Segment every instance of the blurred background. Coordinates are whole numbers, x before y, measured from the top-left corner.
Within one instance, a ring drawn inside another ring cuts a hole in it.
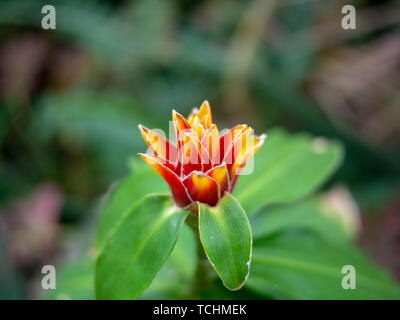
[[[386,269],[400,283],[400,1],[364,0],[252,0],[167,1],[157,0],[35,1],[2,0],[0,7],[0,299],[38,298],[36,288],[42,265],[60,262],[90,248],[97,209],[110,187],[130,171],[129,163],[136,153],[147,149],[137,130],[138,123],[167,130],[172,108],[185,115],[205,99],[210,101],[216,122],[223,128],[239,123],[250,123],[258,134],[278,125],[292,132],[303,132],[339,139],[344,144],[346,155],[342,166],[325,187],[339,190],[335,201],[357,213],[361,221],[358,244],[376,263]],[[357,30],[343,30],[341,8],[347,4],[353,4],[357,11]],[[41,9],[46,3],[56,7],[56,30],[43,30]]]

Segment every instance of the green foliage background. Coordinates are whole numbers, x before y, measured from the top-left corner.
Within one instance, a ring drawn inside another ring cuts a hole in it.
[[[399,1],[351,1],[357,9],[357,31],[345,31],[340,28],[341,7],[349,1],[274,1],[270,0],[236,1],[86,0],[53,0],[57,13],[57,29],[45,31],[40,26],[44,1],[3,0],[0,6],[0,299],[50,298],[57,299],[94,298],[94,261],[104,240],[103,234],[119,218],[106,212],[122,213],[146,193],[168,191],[162,180],[137,160],[136,153],[147,149],[137,130],[138,123],[167,132],[172,107],[184,115],[207,98],[211,102],[215,122],[222,128],[248,122],[258,133],[267,132],[269,137],[255,160],[255,174],[240,177],[235,195],[249,215],[254,235],[254,254],[249,281],[243,289],[233,293],[224,288],[215,274],[211,274],[206,289],[199,293],[201,298],[385,299],[399,297],[400,268],[397,261],[400,255],[399,234],[400,131],[398,58],[399,32]],[[196,244],[190,231],[185,225],[170,258],[141,298],[189,298],[196,265]],[[330,191],[339,185],[349,191],[360,210],[361,231],[346,218],[346,213],[328,212],[325,200]],[[44,293],[40,286],[41,268],[45,263],[57,266],[57,290]],[[358,290],[341,290],[341,266],[352,263],[359,271]],[[319,158],[314,156],[315,141],[326,148]],[[40,198],[42,185],[50,186],[50,191]],[[329,140],[314,140],[322,136]]]

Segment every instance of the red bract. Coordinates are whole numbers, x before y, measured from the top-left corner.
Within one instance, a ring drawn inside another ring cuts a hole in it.
[[[194,109],[187,120],[174,110],[172,116],[177,145],[172,144],[161,135],[140,125],[139,128],[143,137],[153,154],[139,154],[146,163],[152,168],[168,183],[173,197],[177,206],[186,207],[197,201],[213,206],[216,205],[225,192],[232,192],[241,170],[252,155],[260,148],[264,141],[265,135],[258,137],[253,135],[253,129],[245,125],[238,125],[220,136],[217,126],[213,122],[209,104],[206,100],[201,106],[200,110]]]

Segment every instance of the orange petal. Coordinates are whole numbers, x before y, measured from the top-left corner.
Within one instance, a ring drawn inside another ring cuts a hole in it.
[[[195,117],[192,124],[191,123],[192,129],[192,131],[195,136],[196,136],[199,141],[201,141],[205,130],[203,126],[200,122],[198,118],[199,117]]]
[[[253,132],[253,129],[249,127],[248,129],[235,139],[233,146],[226,156],[227,157],[223,160],[226,161],[231,181],[232,181],[234,174],[234,170],[232,170],[233,167],[235,163],[241,162],[241,160],[244,156],[249,148],[251,148],[252,147],[248,145],[252,143],[251,142],[249,138],[250,137],[252,132]]]
[[[196,117],[197,119],[197,115],[199,111],[197,108],[193,108],[189,116],[188,117],[188,121],[191,126],[192,126],[195,119]]]
[[[211,169],[207,172],[207,175],[212,178],[219,184],[220,188],[220,196],[221,198],[226,190],[227,192],[230,188],[230,183],[227,165],[224,163]]]
[[[187,175],[193,171],[204,171],[204,166],[210,163],[208,152],[201,143],[194,135],[189,133],[185,133],[184,135],[185,137],[181,149],[181,153],[182,172],[181,176]]]
[[[246,125],[238,125],[229,131],[220,138],[220,151],[221,163],[224,162],[227,164],[229,170],[233,163],[235,158],[235,154],[239,146],[242,141],[242,137],[250,131],[253,130]]]
[[[195,171],[190,174],[183,182],[187,189],[193,201],[197,201],[208,204],[208,205],[212,206],[216,205],[220,198],[220,188],[217,182],[208,176],[201,172],[197,172]]]
[[[210,128],[212,123],[212,119],[211,108],[208,101],[206,99],[202,104],[198,113],[197,116],[198,117],[200,122],[203,126],[205,128]]]
[[[265,135],[263,135],[259,137],[255,136],[248,137],[244,137],[242,146],[238,147],[238,152],[236,155],[235,160],[231,168],[231,176],[233,175],[237,175],[236,168],[241,167],[243,167],[248,159],[260,148],[263,143],[265,139]]]
[[[162,136],[156,132],[145,127],[139,124],[139,129],[142,135],[142,136],[149,148],[151,148],[154,154],[171,162],[172,163],[176,163],[177,159],[177,149],[167,140]]]
[[[170,188],[171,192],[176,204],[180,207],[185,207],[192,203],[192,199],[190,197],[186,188],[182,182],[176,174],[169,168],[165,164],[163,160],[155,156],[150,155],[146,154],[139,154],[142,159],[155,171],[167,182]]]
[[[181,144],[181,142],[183,139],[183,133],[186,132],[190,132],[191,130],[191,126],[187,120],[180,114],[173,110],[172,118],[176,136],[176,138],[178,149]]]
[[[228,152],[229,152],[233,145],[236,138],[242,134],[245,130],[247,130],[248,126],[244,124],[245,125],[238,125],[228,131],[220,137],[220,155],[221,163]]]
[[[203,137],[202,143],[204,147],[208,152],[211,164],[212,166],[221,162],[219,150],[220,146],[219,133],[217,126],[214,124],[212,124],[211,128],[207,129]]]
[[[202,171],[202,166],[201,159],[199,153],[199,144],[190,132],[183,134],[182,143],[180,150],[180,160],[182,167],[181,176],[185,176],[189,174],[192,170],[197,170]]]
[[[265,135],[258,136],[253,136],[247,139],[245,143],[240,150],[236,157],[234,162],[229,170],[230,170],[229,174],[231,179],[231,190],[232,190],[240,173],[241,169],[245,166],[249,158],[254,155],[255,152],[259,150],[259,149],[263,144],[266,137]]]

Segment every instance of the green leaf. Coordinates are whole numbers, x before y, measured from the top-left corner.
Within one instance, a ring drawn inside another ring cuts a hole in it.
[[[216,207],[211,208],[203,204],[199,204],[199,230],[201,242],[208,258],[225,285],[228,289],[235,290],[240,289],[246,281],[249,272],[251,257],[252,238],[250,225],[246,214],[237,201],[231,194],[225,194]]]
[[[296,200],[308,194],[324,182],[336,169],[342,158],[342,148],[338,143],[329,141],[321,138],[316,138],[303,134],[291,136],[280,130],[274,130],[269,133],[264,144],[256,154],[254,160],[254,171],[249,175],[243,175],[239,177],[237,185],[234,191],[234,194],[250,217],[253,214],[259,209],[269,204],[287,202]]]
[[[188,226],[184,224],[181,232],[174,248],[171,254],[168,258],[165,264],[154,279],[150,286],[141,297],[141,299],[184,299],[188,297],[196,270],[197,264],[197,253],[196,240],[192,230]]]
[[[270,237],[260,240],[254,240],[252,271],[248,281],[245,287],[261,294],[278,298],[303,299],[400,299],[400,290],[385,272],[371,265],[365,257],[354,247],[341,245],[336,245],[322,241],[319,237],[309,232],[286,232],[274,237]],[[344,276],[341,269],[347,265],[355,266],[356,273],[356,289],[343,289],[341,284]]]
[[[165,195],[150,194],[138,203],[121,219],[104,248],[97,261],[95,282],[97,299],[137,299],[149,285],[165,262],[172,250],[187,214],[188,213],[175,207],[170,197]]]
[[[250,219],[253,233],[253,238],[257,239],[291,229],[306,229],[318,233],[324,240],[335,243],[349,243],[352,237],[345,228],[344,224],[337,215],[329,214],[323,210],[320,197],[313,197],[287,204],[269,207],[258,213]]]
[[[162,178],[144,163],[139,162],[134,166],[135,171],[121,182],[112,195],[101,213],[96,235],[96,248],[101,249],[119,221],[126,212],[140,199],[145,195],[149,193],[167,193],[168,189],[167,185]]]

